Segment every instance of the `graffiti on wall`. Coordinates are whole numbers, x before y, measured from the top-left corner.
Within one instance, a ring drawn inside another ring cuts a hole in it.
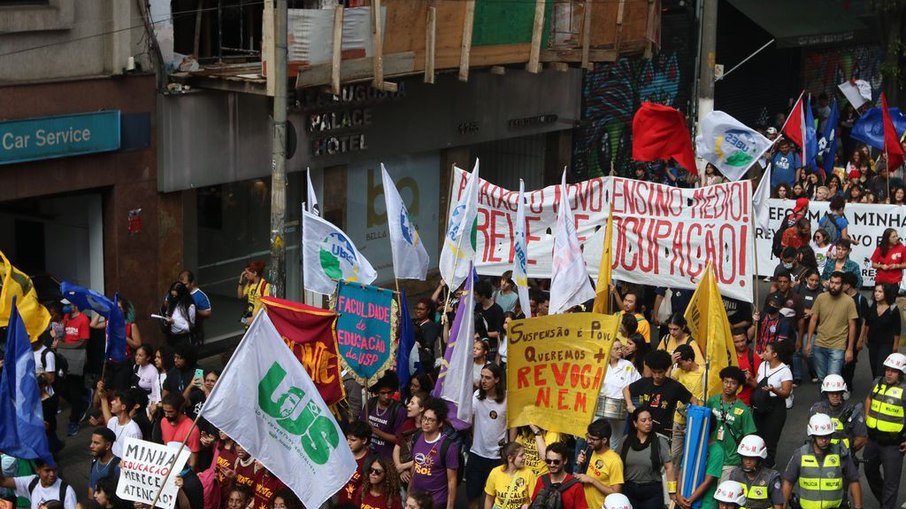
[[[621,58],[617,62],[596,64],[594,70],[587,73],[583,85],[583,116],[582,127],[578,129],[573,150],[573,173],[582,179],[609,174],[612,167],[619,176],[628,173],[631,159],[631,126],[633,114],[642,102],[655,102],[676,107],[685,102],[688,87],[683,85],[689,80],[683,74],[679,51],[662,52],[650,59],[632,58]]]
[[[858,46],[846,48],[804,50],[804,87],[814,94],[826,93],[832,98],[837,90],[837,85],[852,78],[865,80],[871,85],[873,100],[879,100],[882,83],[881,67],[883,54],[880,46]]]

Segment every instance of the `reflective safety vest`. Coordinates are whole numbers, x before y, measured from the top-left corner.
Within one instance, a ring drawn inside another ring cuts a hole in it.
[[[837,446],[830,446],[828,453],[824,458],[823,463],[819,463],[810,443],[803,446],[800,465],[799,482],[799,489],[800,505],[802,509],[822,509],[837,508],[842,504],[844,496],[844,484],[841,455]]]
[[[888,385],[880,381],[872,389],[870,396],[870,406],[866,414],[866,426],[870,429],[883,433],[898,434],[903,430],[904,426],[904,390],[902,385]]]
[[[773,507],[771,496],[772,483],[779,479],[779,475],[776,471],[765,468],[761,468],[753,480],[750,480],[741,467],[735,467],[728,479],[742,483],[746,497],[746,503],[742,509],[768,509]]]

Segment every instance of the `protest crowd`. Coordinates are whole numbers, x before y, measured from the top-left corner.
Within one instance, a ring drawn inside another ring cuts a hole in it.
[[[406,360],[363,380],[343,369],[344,398],[331,406],[356,465],[353,474],[325,504],[335,508],[400,509],[452,509],[464,496],[470,509],[729,508],[861,508],[869,495],[884,509],[900,506],[899,483],[906,443],[906,359],[898,345],[904,317],[901,290],[906,251],[895,228],[886,228],[871,258],[875,285],[863,291],[863,270],[850,257],[855,230],[844,214],[849,203],[906,205],[905,165],[847,136],[859,113],[849,105],[840,116],[823,95],[810,111],[819,134],[832,122],[841,135],[835,151],[803,164],[801,148],[782,135],[786,121],[759,129],[771,144],[755,163],[774,199],[786,200],[788,213],[773,237],[770,291],[753,303],[720,297],[729,335],[721,338],[736,357],[717,362],[718,353],[696,335],[688,317],[695,289],[661,287],[607,279],[581,301],[563,305],[551,279],[525,278],[509,270],[496,277],[461,276],[439,281],[433,294],[418,298],[398,319],[413,338]],[[50,310],[50,325],[31,346],[49,457],[2,456],[0,496],[11,506],[51,509],[149,507],[119,495],[133,439],[188,450],[185,466],[171,473],[177,491],[169,506],[184,509],[301,509],[300,492],[205,417],[205,405],[226,372],[198,367],[204,320],[211,316],[211,304],[190,272],[182,272],[162,302],[160,323],[167,342],[156,346],[142,341],[130,302],[118,297],[107,320],[83,307],[78,290],[64,293],[68,300]],[[615,325],[583,433],[569,433],[524,419],[516,426],[508,401],[527,373],[513,367],[515,324],[533,322],[546,316],[596,312],[605,309]],[[678,188],[707,188],[727,181],[715,165],[708,164],[703,174],[665,160],[635,163],[630,178]],[[117,361],[108,353],[104,375],[89,388],[82,374],[90,329],[112,327],[115,315],[123,320],[124,352]],[[268,292],[264,262],[251,262],[239,278],[236,295],[249,304],[242,321],[253,328]],[[83,447],[92,457],[87,493],[78,493],[61,478],[56,460],[66,433],[69,447]],[[777,464],[778,444],[784,433],[807,438],[786,464]],[[794,404],[809,407],[808,429],[790,429],[785,418]],[[853,387],[856,362],[869,363],[872,387]],[[455,378],[470,396],[453,401],[438,386]],[[453,371],[456,343],[468,350],[468,370]],[[827,202],[829,212],[819,218],[815,232],[808,211],[813,202]],[[68,406],[68,429],[57,429],[56,416],[64,401]],[[7,348],[4,370],[20,365]],[[862,493],[858,478],[864,475],[872,494]],[[688,460],[694,448],[705,451],[696,463]],[[719,381],[719,390],[709,392],[709,375]]]

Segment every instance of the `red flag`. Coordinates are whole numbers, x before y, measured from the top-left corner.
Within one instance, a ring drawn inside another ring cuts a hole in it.
[[[332,405],[342,400],[345,396],[340,368],[336,332],[336,322],[338,315],[334,312],[274,297],[262,297],[262,301],[269,317],[284,341],[295,355],[311,378],[317,388],[320,395],[327,405]]]
[[[664,105],[644,102],[635,114],[632,127],[633,144],[632,151],[632,158],[639,161],[651,161],[665,159],[673,159],[681,166],[692,174],[697,174],[694,153],[692,148],[691,137],[684,116],[680,111]]]
[[[804,150],[806,137],[805,132],[806,125],[804,120],[803,99],[804,94],[800,94],[799,98],[794,105],[781,130],[786,138],[796,144],[802,151],[801,155],[802,164],[805,165],[806,160]]]
[[[886,97],[882,91],[881,97],[884,134],[884,149],[888,159],[887,164],[888,170],[891,172],[903,165],[906,154],[903,149],[888,110]]]

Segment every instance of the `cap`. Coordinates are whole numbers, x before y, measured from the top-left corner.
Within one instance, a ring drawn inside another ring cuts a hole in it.
[[[859,170],[854,169],[849,172],[848,176],[850,179],[857,178],[861,178],[861,174]]]
[[[785,298],[780,292],[776,292],[769,295],[768,300],[768,304],[778,308],[781,308],[785,302]]]
[[[809,200],[806,198],[798,198],[796,201],[795,206],[793,210],[797,212],[807,208],[809,204]]]
[[[775,127],[771,126],[773,127],[769,127],[766,129],[766,133],[769,134],[773,135],[778,133],[778,131]]]

